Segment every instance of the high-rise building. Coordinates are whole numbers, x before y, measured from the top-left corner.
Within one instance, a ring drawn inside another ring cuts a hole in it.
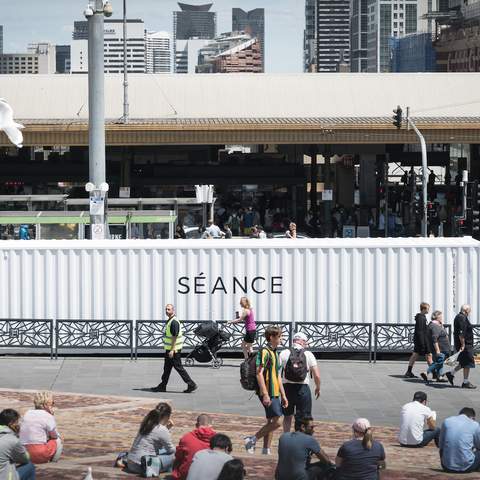
[[[304,71],[331,72],[338,71],[340,61],[349,64],[350,58],[350,0],[306,0],[306,28],[304,34]]]
[[[206,45],[206,40],[211,40],[215,38],[216,34],[216,12],[209,12],[213,4],[195,5],[191,5],[179,2],[180,11],[173,11],[173,18],[174,73],[195,73],[195,69],[198,61],[198,52],[200,48]]]
[[[193,5],[178,2],[181,11],[173,11],[173,18],[174,40],[203,39],[213,39],[216,35],[216,12],[209,11],[213,4]]]
[[[367,47],[368,25],[368,0],[352,0],[351,6],[350,19],[350,72],[367,72],[367,58],[368,52]]]
[[[0,25],[0,54],[4,53],[3,52],[3,27],[4,26]]]
[[[39,43],[28,45],[28,53],[0,54],[0,74],[51,74],[55,73],[55,62],[56,58],[55,51],[55,46],[48,43]]]
[[[429,12],[436,10],[436,0],[368,0],[368,9],[367,62],[367,72],[389,72],[391,67],[391,38],[401,38],[407,35],[419,32],[428,32],[430,28],[430,21],[423,17]]]
[[[259,39],[252,37],[245,32],[232,32],[230,33],[225,33],[215,39],[199,50],[198,55],[198,65],[196,68],[196,73],[261,73],[263,69],[261,58],[261,47]]]
[[[202,39],[191,39],[187,40],[177,40],[175,44],[175,73],[184,74],[189,74],[196,73],[196,68],[198,64],[199,54],[200,49],[208,44],[208,40]]]
[[[253,38],[255,37],[259,40],[261,52],[262,71],[264,71],[265,65],[265,16],[263,8],[259,8],[249,11],[245,11],[240,8],[232,8],[232,32],[238,32],[243,31]]]
[[[70,45],[56,45],[56,73],[70,73],[71,59],[71,49]]]
[[[171,73],[172,69],[172,53],[171,36],[168,32],[162,31],[157,32],[146,32],[146,73]]]
[[[304,34],[304,71],[309,72],[316,71],[316,24],[317,26],[316,17],[316,12],[317,0],[306,0],[305,5],[305,18],[306,20]]]
[[[420,33],[408,35],[402,38],[392,38],[392,45],[391,68],[392,72],[436,72],[436,54],[433,45],[431,32]]]
[[[105,73],[123,73],[124,58],[123,51],[123,20],[119,19],[105,19],[104,30],[104,45]],[[127,19],[127,71],[133,73],[145,73],[146,69],[145,65],[146,47],[145,31],[143,19]],[[71,73],[88,73],[88,25],[87,21],[76,21],[74,25],[73,37],[71,49]]]

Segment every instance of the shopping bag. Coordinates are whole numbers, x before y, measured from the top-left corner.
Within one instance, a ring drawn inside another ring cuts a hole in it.
[[[444,364],[449,367],[454,368],[459,365],[458,358],[461,352],[458,352],[445,359]]]

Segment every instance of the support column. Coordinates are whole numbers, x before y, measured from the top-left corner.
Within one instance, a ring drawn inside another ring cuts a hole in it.
[[[309,154],[311,158],[310,177],[310,201],[311,211],[313,219],[313,224],[317,226],[318,218],[318,196],[317,192],[318,174],[318,168],[317,159],[318,149],[317,145],[311,145]]]

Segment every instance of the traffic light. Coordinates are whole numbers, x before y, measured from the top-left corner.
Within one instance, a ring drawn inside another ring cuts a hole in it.
[[[472,232],[472,236],[478,235],[480,231],[480,192],[479,185],[478,181],[473,181],[471,187],[471,206]]]
[[[399,106],[397,106],[397,108],[393,110],[394,115],[393,116],[393,125],[397,127],[397,129],[400,129],[402,125],[402,108]]]

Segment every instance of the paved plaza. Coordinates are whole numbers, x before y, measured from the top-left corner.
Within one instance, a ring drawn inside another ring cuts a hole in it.
[[[174,407],[174,441],[190,429],[197,414],[204,411],[212,413],[215,428],[230,435],[234,443],[234,454],[245,461],[249,479],[272,479],[276,457],[248,456],[242,448],[243,433],[253,433],[262,423],[262,410],[256,399],[240,388],[238,367],[239,361],[228,359],[219,371],[203,366],[188,369],[199,385],[199,390],[190,395],[180,393],[184,386],[174,372],[167,394],[152,394],[145,389],[157,383],[162,370],[162,359],[141,359],[137,361],[115,358],[69,358],[53,361],[46,358],[1,357],[0,364],[0,408],[12,407],[24,412],[31,404],[31,392],[40,389],[51,389],[57,392],[56,398],[58,423],[65,436],[65,457],[61,462],[39,467],[38,479],[43,480],[52,479],[67,480],[80,479],[89,465],[93,467],[95,480],[133,477],[111,467],[116,453],[128,449],[144,414],[160,400],[170,400]],[[388,468],[382,476],[382,480],[445,480],[456,477],[442,473],[439,467],[437,450],[432,446],[422,450],[401,449],[395,439],[401,404],[411,400],[414,390],[423,389],[429,394],[429,405],[438,412],[440,420],[459,411],[464,406],[480,407],[480,389],[472,391],[442,385],[424,386],[422,382],[400,378],[406,368],[403,362],[380,362],[371,365],[364,361],[319,361],[322,379],[322,396],[314,405],[314,417],[321,423],[316,435],[329,454],[334,457],[339,446],[351,436],[350,423],[357,416],[367,416],[376,427],[375,435],[386,447]],[[480,374],[475,371],[472,376],[473,383],[480,383]],[[461,478],[478,478],[478,474],[470,474]]]

